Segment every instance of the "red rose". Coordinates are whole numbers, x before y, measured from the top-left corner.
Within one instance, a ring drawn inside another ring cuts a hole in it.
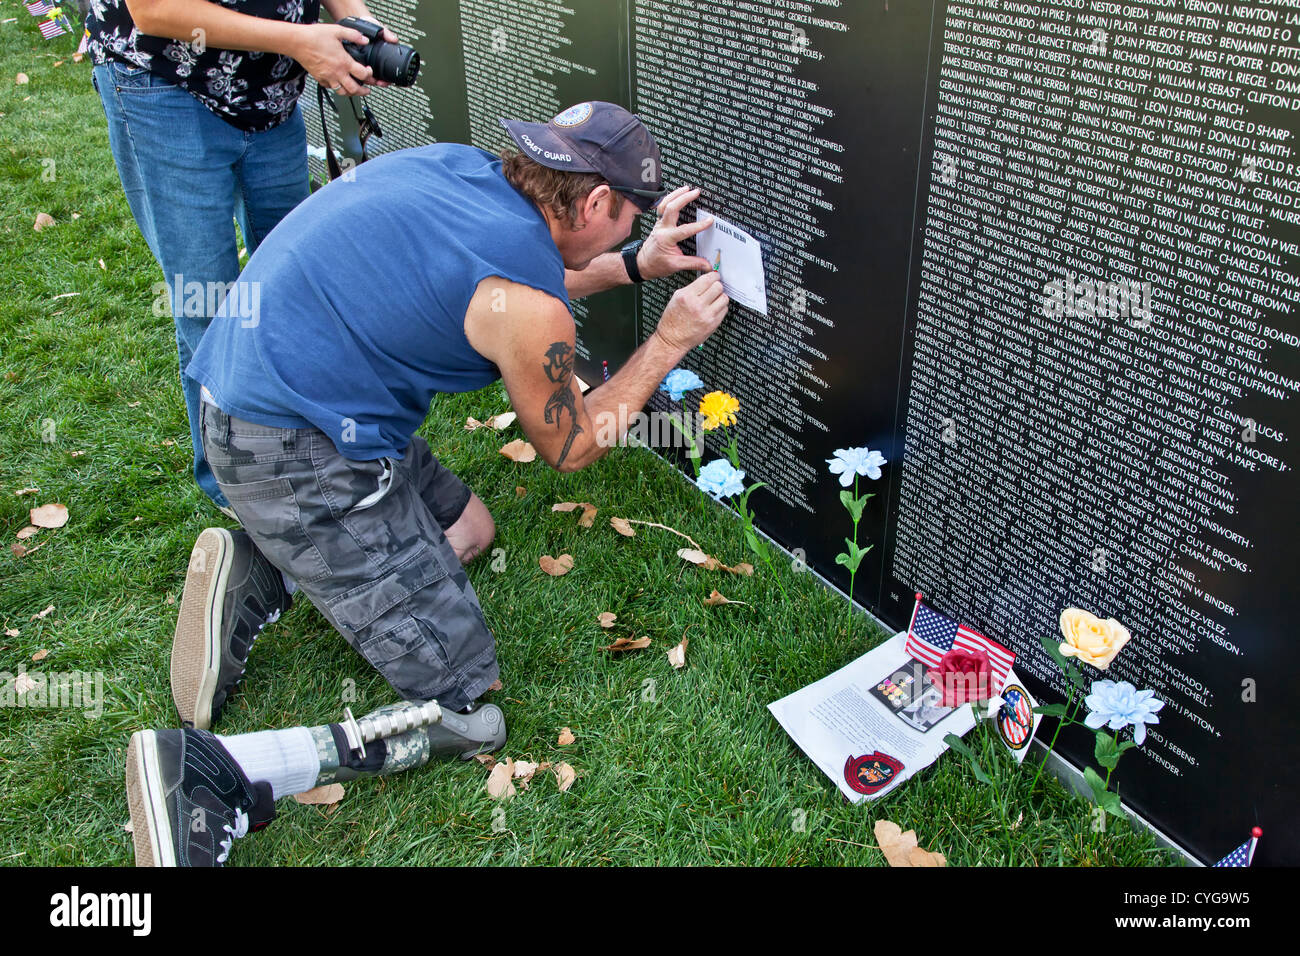
[[[986,700],[994,695],[994,677],[989,659],[986,653],[980,650],[969,651],[954,649],[946,653],[937,666],[928,671],[929,680],[942,691],[942,706],[955,707],[976,701]]]

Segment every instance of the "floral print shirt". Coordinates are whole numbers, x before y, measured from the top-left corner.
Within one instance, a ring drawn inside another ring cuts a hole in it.
[[[199,37],[189,42],[146,35],[137,30],[124,0],[90,0],[87,25],[90,35],[88,48],[95,65],[116,60],[129,66],[140,67],[187,90],[218,116],[242,130],[258,132],[273,128],[291,115],[305,84],[306,71],[292,58],[279,54],[206,48]],[[320,0],[212,0],[238,12],[267,19],[312,24],[319,19]]]

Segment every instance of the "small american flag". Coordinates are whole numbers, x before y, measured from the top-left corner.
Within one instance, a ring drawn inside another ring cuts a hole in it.
[[[1228,854],[1214,865],[1214,867],[1250,867],[1259,837],[1262,836],[1262,830],[1256,826],[1252,831],[1252,838]]]
[[[983,651],[988,657],[994,677],[994,692],[1004,686],[1016,655],[1004,646],[980,634],[925,606],[918,592],[912,621],[908,634],[905,647],[907,653],[931,667],[937,667],[945,654],[954,648],[966,651]]]
[[[44,38],[49,39],[65,34],[67,31],[57,21],[49,20],[39,23],[39,31]]]
[[[31,15],[39,17],[45,16],[53,7],[42,0],[33,0],[32,2],[25,3],[25,7]]]

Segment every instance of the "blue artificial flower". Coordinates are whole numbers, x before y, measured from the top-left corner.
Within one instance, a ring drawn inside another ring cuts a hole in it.
[[[860,448],[836,449],[834,458],[826,460],[832,474],[840,475],[840,484],[848,488],[852,483],[855,474],[869,477],[874,480],[881,477],[881,466],[887,463],[880,452],[871,450],[865,447]]]
[[[661,384],[658,390],[669,392],[671,400],[680,401],[685,392],[698,388],[702,388],[704,384],[697,374],[690,370],[678,368],[670,371]]]
[[[717,500],[743,493],[745,471],[734,468],[727,459],[717,459],[702,467],[696,481],[697,486]]]
[[[1137,691],[1132,683],[1104,680],[1092,682],[1091,693],[1083,701],[1090,711],[1084,721],[1087,726],[1095,730],[1107,724],[1111,730],[1119,730],[1130,725],[1134,727],[1133,735],[1134,741],[1138,746],[1144,743],[1146,735],[1145,725],[1160,722],[1155,715],[1164,705],[1165,701],[1155,698],[1155,690]]]

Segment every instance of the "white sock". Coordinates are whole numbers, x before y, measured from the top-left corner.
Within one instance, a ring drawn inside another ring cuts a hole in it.
[[[313,737],[305,726],[287,729],[257,732],[227,737],[217,737],[250,781],[265,781],[272,787],[274,798],[305,792],[315,786],[320,770],[320,764]]]
[[[282,580],[288,594],[292,595],[299,589],[295,581],[290,578],[282,571]]]

